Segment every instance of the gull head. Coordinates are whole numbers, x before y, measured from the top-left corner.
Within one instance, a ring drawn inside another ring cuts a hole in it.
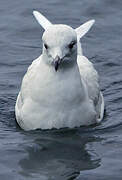
[[[42,53],[43,59],[46,63],[51,65],[54,66],[55,70],[57,71],[60,66],[62,65],[62,67],[67,66],[65,67],[70,67],[70,65],[75,63],[77,59],[77,54],[82,55],[82,50],[80,40],[90,29],[94,23],[95,21],[96,20],[92,20],[88,21],[80,26],[78,28],[74,29],[69,26],[60,24],[56,25],[51,23],[47,18],[37,11],[33,11],[33,13],[35,17],[39,24],[43,27],[45,31],[42,38],[43,42],[43,55]]]
[[[77,35],[74,29],[69,26],[65,25],[52,25],[54,26],[50,26],[44,33],[42,38],[43,42],[43,56],[45,61],[51,65],[54,66],[55,70],[56,72],[62,63],[63,67],[63,65],[75,63],[75,62],[77,58]]]

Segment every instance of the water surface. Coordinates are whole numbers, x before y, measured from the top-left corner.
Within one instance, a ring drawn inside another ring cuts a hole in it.
[[[72,179],[81,180],[121,180],[122,176],[122,48],[122,0],[102,0],[104,1],[96,0],[78,0],[76,1],[72,0],[68,1],[62,0],[43,1],[23,0],[19,1],[13,0],[11,2],[8,0],[0,1],[0,179],[5,180],[74,180]],[[20,88],[22,78],[31,62],[40,55],[42,49],[41,38],[43,30],[37,23],[32,15],[34,9],[38,10],[50,19],[54,23],[62,23],[67,24],[75,28],[89,19],[95,19],[96,23],[92,29],[82,40],[82,44],[84,53],[93,63],[100,75],[100,81],[101,89],[104,95],[106,107],[106,112],[103,122],[98,126],[94,126],[86,128],[79,128],[71,130],[65,129],[60,130],[44,131],[39,130],[37,131],[25,132],[18,127],[15,121],[14,108],[16,98]]]

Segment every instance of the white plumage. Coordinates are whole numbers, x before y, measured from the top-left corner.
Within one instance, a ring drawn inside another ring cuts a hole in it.
[[[54,25],[48,21],[45,17],[38,12],[34,10],[34,15],[39,23],[45,30],[42,38],[43,42],[43,51],[41,56],[32,62],[25,75],[22,82],[21,89],[17,98],[15,109],[16,119],[21,128],[25,130],[41,129],[45,129],[69,127],[69,128],[78,127],[82,125],[89,125],[97,123],[101,121],[103,117],[104,111],[104,102],[102,94],[99,87],[98,75],[91,62],[87,58],[82,55],[82,50],[80,42],[80,38],[90,29],[94,22],[94,20],[89,21],[78,28],[74,30],[70,26],[64,25]]]

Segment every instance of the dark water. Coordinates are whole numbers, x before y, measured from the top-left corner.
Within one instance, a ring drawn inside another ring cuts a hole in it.
[[[0,180],[71,180],[75,179],[80,180],[122,180],[122,1],[120,0],[83,0],[71,1],[61,0],[51,0],[44,1],[40,0],[23,0],[19,1],[13,0],[9,0],[0,1]],[[39,10],[49,18],[54,23],[64,23],[76,27],[88,20],[93,18],[97,21],[92,29],[82,40],[84,53],[94,64],[100,75],[101,85],[105,100],[106,108],[105,118],[99,126],[95,127],[81,128],[70,130],[66,129],[58,131],[41,131],[25,132],[18,127],[15,122],[14,111],[14,107],[16,99],[20,86],[22,78],[28,66],[32,61],[34,59],[40,55],[42,46],[41,42],[41,38],[43,30],[37,23],[32,14],[33,9]]]

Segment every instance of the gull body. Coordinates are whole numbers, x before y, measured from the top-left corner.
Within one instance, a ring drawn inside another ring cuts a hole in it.
[[[17,98],[15,109],[16,119],[21,128],[25,130],[61,128],[67,127],[71,128],[86,125],[96,124],[102,120],[104,112],[104,102],[102,94],[100,90],[98,81],[99,77],[91,62],[87,58],[82,55],[82,50],[80,42],[80,38],[88,31],[94,22],[93,20],[86,23],[75,30],[69,26],[65,25],[54,25],[48,21],[45,17],[38,12],[35,11],[34,14],[37,20],[42,26],[45,30],[42,38],[43,42],[43,51],[40,57],[33,61],[29,67],[23,79],[20,91]]]

